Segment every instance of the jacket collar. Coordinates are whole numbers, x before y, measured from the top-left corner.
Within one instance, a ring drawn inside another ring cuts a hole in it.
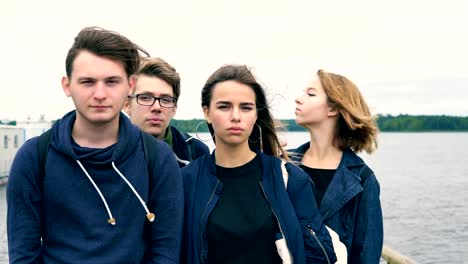
[[[364,161],[353,152],[350,148],[346,148],[343,152],[342,158],[333,178],[324,195],[319,208],[323,220],[325,220],[333,215],[355,196],[363,190],[360,176],[355,171],[355,167],[360,167],[364,165]],[[310,142],[308,142],[291,151],[293,160],[298,163],[300,163],[303,155],[310,147]]]
[[[262,181],[265,175],[271,175],[272,171],[272,167],[271,164],[275,159],[271,156],[264,154],[261,152],[255,149],[251,150],[253,151],[258,155],[260,155],[262,168],[263,169],[262,176]],[[208,164],[206,164],[208,172],[212,175],[216,176],[216,166],[215,155],[216,149],[212,151],[212,153],[208,159]]]

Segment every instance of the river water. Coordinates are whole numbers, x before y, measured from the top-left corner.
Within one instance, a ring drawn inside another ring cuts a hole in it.
[[[379,137],[379,148],[373,155],[361,155],[374,171],[381,185],[381,197],[384,219],[385,243],[395,249],[421,263],[463,263],[468,262],[468,133],[381,133]],[[0,187],[0,263],[7,263],[6,220],[6,202],[5,187]],[[295,147],[308,140],[308,135],[302,132],[282,134],[282,138],[287,139],[289,149]]]

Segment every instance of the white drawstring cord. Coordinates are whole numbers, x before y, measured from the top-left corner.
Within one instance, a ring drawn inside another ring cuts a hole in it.
[[[155,218],[155,215],[152,213],[150,213],[144,201],[143,200],[134,188],[133,186],[125,177],[117,168],[114,163],[113,161],[112,164],[112,165],[114,169],[119,175],[126,183],[128,185],[135,195],[137,197],[144,208],[147,214],[146,213],[147,219],[151,222],[153,222]]]
[[[109,216],[109,218],[107,222],[112,225],[115,225],[116,223],[115,217],[114,219],[106,200],[98,187],[88,173],[84,167],[79,160],[76,160],[76,161],[94,187],[95,189],[98,193],[101,198],[101,199],[104,204],[106,209]]]

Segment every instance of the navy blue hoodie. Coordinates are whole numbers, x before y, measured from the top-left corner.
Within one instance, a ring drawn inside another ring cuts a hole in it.
[[[77,114],[73,111],[54,124],[43,178],[39,176],[38,138],[29,139],[17,153],[12,166],[7,189],[8,212],[7,221],[9,256],[11,263],[178,263],[183,217],[183,186],[178,166],[171,149],[163,141],[158,141],[157,162],[154,167],[153,179],[149,179],[140,132],[125,115],[120,114],[118,143],[102,149],[83,148],[77,145],[71,138],[71,132]],[[146,219],[146,211],[130,187],[119,174],[119,172],[126,178],[145,203],[150,211],[156,215],[155,221],[151,223]],[[101,192],[108,205],[108,211],[99,194],[86,174],[86,171],[93,180]],[[116,220],[116,224],[112,225],[108,223],[110,213]],[[77,159],[82,164],[83,168],[78,164]]]

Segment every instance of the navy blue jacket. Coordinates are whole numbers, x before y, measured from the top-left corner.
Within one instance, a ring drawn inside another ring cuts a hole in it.
[[[18,152],[13,162],[7,190],[8,210],[7,222],[9,257],[10,263],[178,263],[182,232],[183,212],[183,186],[179,168],[171,150],[164,142],[158,140],[157,163],[154,167],[153,178],[149,179],[140,130],[131,124],[130,120],[121,113],[117,144],[103,149],[83,148],[72,142],[71,133],[76,115],[73,110],[54,124],[45,167],[45,177],[39,177],[38,142],[37,137],[27,141]],[[149,208],[157,217],[151,224],[146,218],[146,212],[136,196],[112,166],[112,162],[133,186]],[[107,202],[111,212],[116,221],[116,226],[108,223],[108,213],[98,193],[79,165],[78,159],[99,188]]]
[[[356,155],[350,148],[344,150],[341,161],[330,184],[325,192],[319,208],[324,223],[336,232],[347,248],[348,254],[348,263],[379,263],[381,255],[383,243],[383,222],[380,198],[380,186],[374,174],[361,158]],[[288,151],[294,154],[290,156],[295,162],[300,163],[303,155],[310,146],[310,142],[301,145],[298,149]]]
[[[297,167],[291,164],[286,165],[289,175],[287,190],[285,189],[280,159],[257,152],[261,157],[263,172],[260,184],[278,222],[294,262],[298,264],[303,263],[326,263],[325,251],[333,264],[336,259],[331,239],[320,218],[313,193],[310,180],[306,174]],[[181,254],[181,263],[192,264],[207,263],[207,240],[206,231],[208,218],[215,206],[222,190],[222,184],[216,176],[215,158],[213,154],[203,156],[182,169],[182,175],[184,180],[185,218]]]
[[[171,129],[172,137],[172,148],[176,156],[179,166],[179,167],[183,167],[199,157],[205,154],[209,154],[209,149],[207,145],[191,136],[189,134],[180,132],[174,127],[170,126],[167,128]]]

